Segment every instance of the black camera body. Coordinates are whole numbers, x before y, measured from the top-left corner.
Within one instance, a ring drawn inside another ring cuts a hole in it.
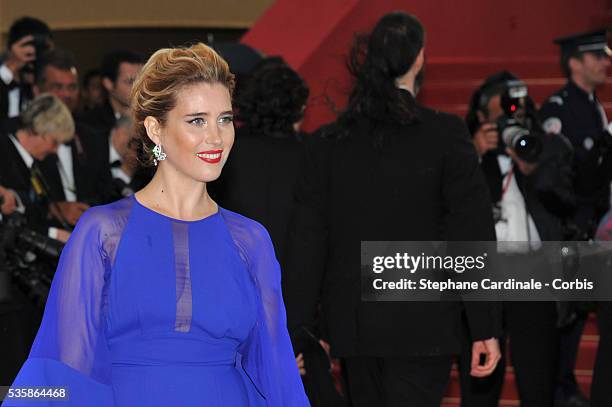
[[[528,89],[526,84],[519,80],[507,80],[504,89],[500,99],[501,106],[504,113],[497,121],[497,128],[500,139],[499,148],[509,147],[512,148],[520,159],[532,163],[537,161],[542,151],[542,141],[533,129],[532,120],[528,114],[526,102],[528,95]]]
[[[36,54],[36,59],[33,61],[25,65],[22,70],[25,73],[35,74],[37,71],[37,62],[43,54],[44,54],[51,49],[50,41],[50,36],[47,34],[34,34],[33,39],[26,44],[34,47]]]
[[[12,286],[17,287],[22,291],[38,305],[44,306],[54,273],[64,244],[27,228],[27,222],[24,216],[19,213],[4,217],[0,223],[0,304],[12,301]]]

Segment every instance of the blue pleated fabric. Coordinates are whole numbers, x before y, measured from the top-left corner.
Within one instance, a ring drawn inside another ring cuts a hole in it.
[[[309,406],[296,365],[286,327],[286,319],[281,290],[279,266],[268,233],[259,223],[222,208],[215,214],[199,221],[182,221],[170,218],[144,207],[133,196],[108,205],[91,208],[82,216],[62,253],[45,309],[43,320],[28,358],[12,385],[14,389],[38,386],[50,386],[68,389],[68,401],[5,400],[3,406],[203,406],[217,407],[260,406],[276,407]]]

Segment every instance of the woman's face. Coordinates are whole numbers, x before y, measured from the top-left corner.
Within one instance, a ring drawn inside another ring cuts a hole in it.
[[[158,129],[159,137],[153,137],[147,125],[149,135],[155,143],[161,143],[162,149],[166,156],[166,160],[162,161],[159,168],[169,169],[200,182],[209,182],[218,178],[227,159],[234,141],[234,132],[231,99],[228,88],[221,84],[198,83],[184,88],[178,92],[175,108],[168,112],[165,124]]]

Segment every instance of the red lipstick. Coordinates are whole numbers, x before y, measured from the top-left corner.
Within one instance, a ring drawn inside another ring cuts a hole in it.
[[[214,164],[219,163],[221,160],[223,150],[211,150],[207,151],[204,151],[196,153],[196,156],[203,161],[207,163]]]

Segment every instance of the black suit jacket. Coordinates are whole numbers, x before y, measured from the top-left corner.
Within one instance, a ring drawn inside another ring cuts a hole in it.
[[[26,215],[29,227],[40,232],[45,233],[49,224],[48,217],[48,203],[46,199],[42,199],[35,194],[31,182],[31,171],[26,165],[7,133],[0,132],[0,185],[6,188],[14,190],[19,196],[26,209]]]
[[[18,117],[8,118],[9,108],[9,94],[10,88],[0,79],[0,131],[7,133],[12,133],[16,132],[19,125],[19,121]],[[20,111],[26,102],[30,101],[33,97],[32,87],[29,84],[19,83],[20,94],[20,98],[19,102],[20,106]]]
[[[105,104],[92,110],[84,112],[77,117],[76,121],[93,130],[98,134],[107,138],[109,135],[116,122],[116,118],[110,102],[107,101]]]
[[[92,205],[96,205],[110,202],[112,198],[112,179],[108,159],[108,143],[105,136],[98,131],[89,128],[81,123],[77,123],[75,137],[70,143],[72,155],[73,169],[77,200]],[[58,157],[54,154],[48,156],[41,164],[41,169],[50,187],[50,199],[54,202],[66,200],[58,167]]]
[[[329,331],[333,354],[342,357],[359,355],[380,356],[426,356],[455,354],[460,352],[461,318],[462,305],[467,308],[472,339],[476,340],[499,336],[501,332],[499,308],[479,303],[441,302],[400,302],[388,303],[362,302],[360,286],[360,241],[437,241],[442,240],[489,241],[496,240],[487,187],[466,127],[458,117],[419,107],[419,121],[413,125],[399,126],[389,123],[379,123],[376,127],[365,119],[348,129],[349,137],[320,139],[315,136],[309,144],[305,165],[296,188],[296,207],[291,223],[286,268],[282,279],[290,331],[301,325],[313,326],[319,299]],[[382,137],[382,146],[375,147],[373,141],[376,136]],[[321,132],[333,135],[336,131],[333,126]]]
[[[276,255],[281,265],[284,265],[289,220],[293,206],[293,195],[304,147],[296,135],[291,134],[284,138],[275,138],[262,135],[253,135],[246,129],[237,129],[235,143],[219,180],[214,182],[211,189],[220,205],[256,220],[264,225],[269,232],[275,248]]]
[[[573,213],[576,203],[573,187],[572,156],[573,152],[570,145],[563,135],[547,134],[540,134],[544,146],[536,170],[527,177],[516,169],[515,174],[516,181],[525,201],[526,208],[533,220],[542,241],[553,241],[566,240],[568,232],[565,227],[566,223]],[[489,152],[482,157],[481,166],[489,187],[492,205],[498,203],[502,197],[502,187],[503,177],[500,170],[497,158],[497,152]]]
[[[3,80],[0,79],[0,124],[1,122],[4,128],[4,122],[8,119],[9,101],[9,96],[8,98],[9,91],[9,87],[5,84]]]

